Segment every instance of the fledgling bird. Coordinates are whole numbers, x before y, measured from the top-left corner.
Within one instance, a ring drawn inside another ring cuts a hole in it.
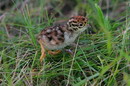
[[[82,16],[75,16],[71,17],[64,25],[53,26],[43,29],[38,36],[38,41],[41,47],[41,54],[42,52],[40,59],[41,62],[46,55],[45,50],[48,50],[49,55],[50,54],[54,54],[52,55],[58,54],[61,50],[63,48],[73,43],[75,40],[81,33],[82,32],[86,30],[88,26],[88,19],[86,17]],[[51,50],[55,50],[56,51],[51,51]]]

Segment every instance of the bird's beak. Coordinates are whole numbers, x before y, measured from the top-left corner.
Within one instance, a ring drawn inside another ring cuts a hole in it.
[[[86,27],[91,28],[91,25],[89,24],[86,25],[88,26]]]

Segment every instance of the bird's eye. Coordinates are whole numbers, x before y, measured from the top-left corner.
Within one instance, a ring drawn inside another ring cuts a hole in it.
[[[80,25],[79,23],[79,26],[83,26],[82,22]]]

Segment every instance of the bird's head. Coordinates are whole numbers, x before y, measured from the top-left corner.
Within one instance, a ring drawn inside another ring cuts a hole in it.
[[[70,30],[77,32],[78,30],[78,32],[81,31],[81,32],[85,30],[83,29],[87,29],[87,24],[88,26],[87,22],[88,24],[88,19],[86,17],[82,16],[74,16],[72,17],[68,20],[67,25],[68,25]]]

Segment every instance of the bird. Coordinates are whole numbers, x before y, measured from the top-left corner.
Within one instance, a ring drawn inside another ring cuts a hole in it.
[[[46,29],[40,30],[42,31],[38,34],[37,39],[39,43],[41,48],[41,52],[40,61],[42,62],[43,60],[46,56],[46,52],[47,50],[49,54],[55,55],[61,52],[61,50],[67,46],[72,44],[81,33],[85,31],[88,27],[88,18],[83,16],[72,16],[74,17],[70,17],[65,24],[61,25],[53,25],[49,27],[44,28]]]

